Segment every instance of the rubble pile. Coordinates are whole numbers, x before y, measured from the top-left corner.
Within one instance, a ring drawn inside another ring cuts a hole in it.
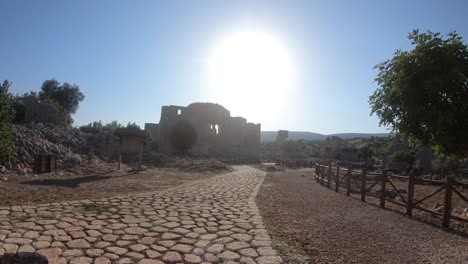
[[[16,151],[17,160],[12,163],[4,165],[7,170],[13,170],[18,172],[29,173],[32,169],[34,159],[34,155],[43,154],[52,154],[57,156],[57,168],[63,168],[72,167],[80,163],[85,156],[81,154],[85,153],[83,148],[87,145],[87,135],[76,128],[32,123],[31,124],[17,125],[13,125],[14,144]]]

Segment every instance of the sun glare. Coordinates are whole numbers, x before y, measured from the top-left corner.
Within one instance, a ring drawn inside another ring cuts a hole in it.
[[[215,49],[209,61],[209,71],[208,75],[210,83],[211,92],[217,102],[222,104],[232,111],[234,115],[242,115],[250,119],[264,120],[266,112],[270,114],[279,108],[290,92],[293,84],[293,67],[287,49],[276,39],[271,35],[261,32],[240,32],[229,36],[222,40]]]

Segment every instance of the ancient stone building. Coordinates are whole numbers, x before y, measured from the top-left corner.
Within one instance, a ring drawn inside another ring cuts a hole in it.
[[[350,145],[345,142],[340,138],[336,136],[331,136],[326,139],[319,147],[318,152],[319,157],[329,159],[334,159],[338,160],[354,162],[358,160],[357,153],[358,149]]]
[[[157,139],[159,150],[163,153],[172,153],[175,151],[172,146],[170,140],[170,136],[174,127],[178,122],[187,121],[195,128],[197,136],[196,144],[189,150],[192,154],[204,156],[213,156],[236,159],[257,159],[260,151],[260,136],[261,124],[248,123],[246,119],[241,117],[231,117],[230,112],[221,105],[212,103],[193,103],[186,107],[171,105],[162,107],[160,124],[146,124],[145,127],[147,137]]]
[[[279,130],[277,134],[276,141],[277,142],[279,142],[287,140],[288,138],[289,131],[287,130]]]

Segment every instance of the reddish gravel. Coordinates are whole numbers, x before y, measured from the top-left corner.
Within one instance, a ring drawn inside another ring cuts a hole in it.
[[[268,174],[257,197],[257,202],[267,228],[272,236],[277,242],[277,250],[282,254],[287,263],[443,263],[468,263],[468,238],[454,234],[394,212],[381,209],[327,189],[314,182],[312,169],[282,171]],[[308,261],[297,261],[297,254],[309,257]]]

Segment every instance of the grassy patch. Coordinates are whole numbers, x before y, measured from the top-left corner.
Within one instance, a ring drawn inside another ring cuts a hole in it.
[[[90,203],[86,204],[83,204],[82,207],[83,211],[90,212],[96,212],[100,213],[105,212],[109,209],[109,206],[96,204],[94,203]]]
[[[277,239],[273,238],[272,241],[272,246],[283,259],[283,263],[286,264],[306,264],[310,263],[308,257],[298,254],[294,253],[290,246],[287,244]]]

